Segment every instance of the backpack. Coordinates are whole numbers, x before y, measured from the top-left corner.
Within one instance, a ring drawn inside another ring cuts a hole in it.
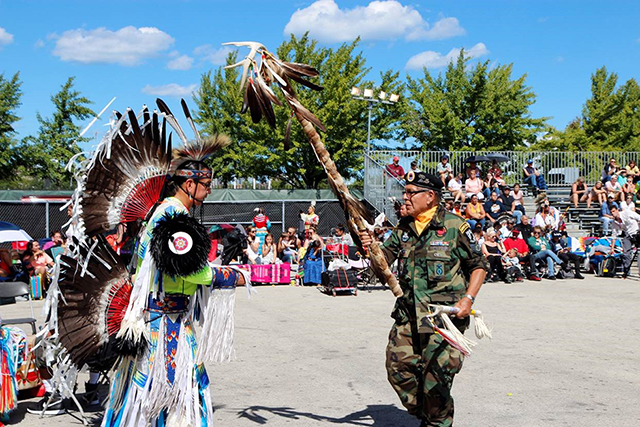
[[[601,277],[616,277],[617,261],[614,256],[607,256],[598,264],[598,268],[597,275]]]

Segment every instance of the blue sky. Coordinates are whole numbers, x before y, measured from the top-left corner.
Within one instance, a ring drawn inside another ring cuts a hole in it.
[[[385,69],[394,68],[412,76],[420,76],[422,65],[437,73],[462,46],[479,59],[501,64],[514,63],[514,76],[528,75],[527,82],[537,94],[537,101],[532,108],[533,116],[550,116],[552,125],[562,128],[577,115],[590,92],[590,75],[602,65],[619,74],[620,81],[640,77],[640,6],[634,1],[537,0],[525,1],[345,1],[341,0],[295,1],[122,1],[43,1],[0,0],[0,72],[9,77],[19,70],[24,94],[19,114],[23,118],[16,126],[20,138],[37,132],[36,112],[48,117],[52,110],[50,98],[70,76],[76,76],[76,89],[95,102],[92,107],[98,112],[113,96],[118,97],[110,109],[139,109],[142,104],[153,104],[156,97],[161,96],[177,109],[180,95],[190,99],[189,93],[196,87],[203,72],[219,66],[227,52],[220,44],[226,41],[256,40],[273,50],[292,32],[299,34],[307,30],[324,45],[334,47],[359,35],[364,39],[360,45],[375,78]]]

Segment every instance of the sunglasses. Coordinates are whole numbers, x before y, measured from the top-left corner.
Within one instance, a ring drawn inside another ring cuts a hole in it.
[[[414,191],[406,190],[403,193],[403,195],[405,195],[410,199],[415,195],[421,193],[427,192],[431,190],[418,190]]]

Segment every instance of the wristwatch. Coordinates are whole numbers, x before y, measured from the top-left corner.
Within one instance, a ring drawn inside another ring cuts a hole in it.
[[[473,297],[473,296],[469,294],[465,294],[463,298],[467,298],[473,303],[471,304],[475,303],[475,297]]]

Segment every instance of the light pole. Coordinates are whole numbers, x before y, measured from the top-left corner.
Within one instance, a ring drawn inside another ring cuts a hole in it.
[[[352,87],[351,91],[351,95],[353,99],[365,101],[367,102],[368,115],[367,130],[367,140],[366,153],[369,154],[370,152],[371,120],[372,110],[374,104],[380,103],[392,105],[396,103],[399,99],[399,94],[390,94],[387,100],[387,93],[381,90],[375,98],[373,89],[364,89],[364,91],[357,87]]]

